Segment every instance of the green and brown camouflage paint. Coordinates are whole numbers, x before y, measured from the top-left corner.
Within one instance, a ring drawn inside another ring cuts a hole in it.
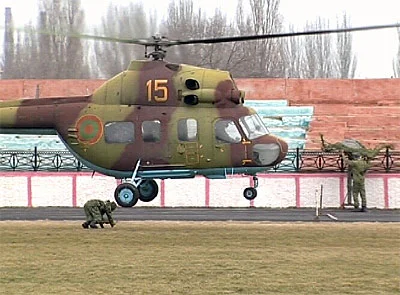
[[[132,61],[128,69],[107,81],[91,95],[75,97],[58,97],[14,100],[0,103],[0,132],[15,133],[29,133],[40,134],[49,130],[55,130],[71,152],[91,168],[102,173],[120,178],[131,174],[139,158],[142,170],[181,169],[200,169],[247,167],[269,168],[257,165],[252,158],[254,144],[278,144],[280,149],[279,157],[269,167],[281,162],[287,153],[288,145],[283,140],[271,135],[266,135],[254,140],[248,140],[242,132],[242,142],[233,144],[221,144],[215,142],[214,122],[221,118],[234,120],[239,127],[238,119],[243,116],[256,113],[253,109],[243,106],[244,93],[238,90],[229,72],[184,65],[173,64],[160,61]],[[129,143],[107,143],[104,134],[104,127],[108,122],[134,122],[135,140]],[[177,126],[178,119],[191,118],[197,120],[199,129],[197,141],[193,142],[178,141]],[[161,124],[161,137],[159,142],[144,142],[141,137],[141,121],[159,120]],[[188,89],[185,83],[188,79],[197,81],[200,87],[194,90]],[[185,97],[198,97],[198,103],[188,104]],[[198,171],[196,174],[207,175]]]

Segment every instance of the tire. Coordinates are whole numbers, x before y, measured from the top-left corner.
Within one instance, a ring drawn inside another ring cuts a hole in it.
[[[118,185],[115,191],[114,196],[115,199],[118,205],[122,207],[132,207],[138,202],[139,198],[139,191],[136,187],[129,183],[123,183],[119,185]]]
[[[249,187],[244,190],[243,195],[247,200],[252,200],[256,198],[257,194],[257,190],[255,188]]]
[[[143,180],[140,184],[138,188],[139,188],[139,199],[144,202],[150,202],[156,198],[158,194],[159,188],[158,190],[158,185],[155,180],[149,179],[151,180]]]

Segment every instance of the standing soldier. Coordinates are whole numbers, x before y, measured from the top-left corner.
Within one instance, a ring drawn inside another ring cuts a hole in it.
[[[342,158],[344,161],[349,160],[353,160],[359,154],[357,154],[360,150],[364,150],[365,148],[361,143],[355,140],[344,140],[343,142],[333,143],[335,144],[327,143],[324,139],[323,134],[320,134],[322,149],[325,152],[342,152]],[[347,205],[353,205],[353,174],[350,166],[347,172]],[[346,204],[342,204],[343,207]]]
[[[97,225],[98,224],[103,228],[103,224],[108,222],[112,228],[116,224],[112,216],[112,212],[117,208],[116,202],[110,202],[108,199],[106,202],[99,200],[94,199],[87,201],[84,205],[84,209],[86,217],[86,222],[82,223],[82,227],[86,229],[90,227],[91,228],[98,228]],[[108,220],[104,220],[103,217],[104,214],[106,214]]]
[[[352,173],[353,183],[353,196],[354,206],[357,211],[362,212],[367,212],[367,204],[365,188],[365,175],[367,171],[371,166],[365,158],[356,158],[352,160],[345,160],[348,164],[349,169]],[[361,198],[361,210],[358,210],[359,206],[359,194]]]
[[[362,204],[361,212],[366,212],[367,210],[365,187],[365,175],[370,166],[369,160],[373,159],[382,149],[393,149],[392,144],[381,144],[372,149],[368,149],[358,141],[353,139],[346,139],[341,142],[332,144],[325,142],[323,135],[320,135],[321,140],[322,150],[326,152],[342,152],[342,157],[348,165],[347,189],[348,197],[347,202],[351,205],[353,196],[353,205],[359,212],[359,202],[358,195],[360,195]]]

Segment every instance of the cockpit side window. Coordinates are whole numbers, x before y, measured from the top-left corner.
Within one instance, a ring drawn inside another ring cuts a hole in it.
[[[241,142],[241,135],[237,127],[234,122],[234,121],[227,119],[222,119],[215,122],[215,127],[214,125],[215,133],[215,138],[218,143],[237,143]]]
[[[182,119],[178,121],[178,139],[181,141],[187,141],[192,142],[197,141],[198,129],[198,127],[197,120],[192,118],[185,118],[187,119]]]
[[[256,114],[251,114],[253,115],[244,116],[239,119],[239,123],[243,130],[247,138],[251,140],[269,134],[269,133],[266,127],[260,117]]]

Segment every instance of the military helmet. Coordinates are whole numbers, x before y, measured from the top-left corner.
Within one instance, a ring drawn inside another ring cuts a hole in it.
[[[117,205],[114,201],[112,202],[109,200],[106,201],[106,206],[109,206],[112,212],[113,211],[117,208]]]
[[[117,204],[113,201],[112,203],[111,201],[111,210],[113,211],[117,208]]]

